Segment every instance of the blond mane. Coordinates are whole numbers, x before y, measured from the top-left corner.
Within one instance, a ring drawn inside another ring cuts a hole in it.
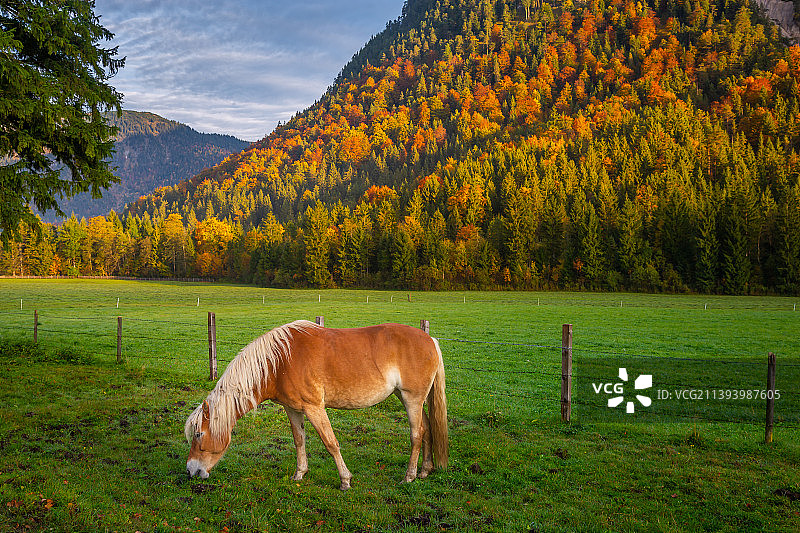
[[[276,371],[278,363],[288,360],[291,355],[291,343],[292,335],[295,331],[302,332],[321,326],[309,321],[299,320],[275,328],[254,340],[242,349],[230,363],[214,388],[206,398],[210,411],[209,431],[214,439],[230,433],[238,417],[256,407],[255,393],[262,385],[265,378]],[[200,430],[202,423],[202,403],[192,413],[186,421],[185,430],[186,439],[190,442],[195,434]]]

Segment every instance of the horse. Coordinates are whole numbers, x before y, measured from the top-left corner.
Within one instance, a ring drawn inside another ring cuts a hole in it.
[[[275,328],[249,343],[230,363],[214,388],[188,418],[185,425],[185,436],[191,446],[186,465],[188,476],[205,479],[229,447],[232,430],[238,419],[264,401],[269,400],[283,407],[288,417],[296,449],[297,465],[293,480],[299,482],[308,471],[305,443],[304,416],[312,424],[336,464],[343,491],[350,488],[352,476],[343,459],[325,408],[356,409],[371,407],[395,393],[405,407],[410,426],[411,452],[403,483],[426,477],[435,468],[446,468],[448,459],[448,435],[444,364],[438,341],[420,329],[400,324],[384,324],[360,328],[342,329],[325,328],[309,321],[299,320]],[[420,450],[424,461],[418,471]],[[428,408],[427,415],[422,407],[426,401]]]

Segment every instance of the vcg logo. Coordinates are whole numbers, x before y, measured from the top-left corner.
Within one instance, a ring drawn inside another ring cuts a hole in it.
[[[614,396],[608,399],[608,407],[615,408],[625,402],[625,385],[628,381],[628,374],[626,368],[619,368],[619,376],[620,382],[614,383],[592,383],[593,390],[597,394],[603,393]],[[634,390],[642,390],[652,388],[652,375],[648,374],[643,374],[638,376],[634,382]],[[636,394],[635,397],[643,407],[649,407],[653,400],[647,396]],[[626,402],[626,413],[634,413],[635,409],[635,402],[631,400]]]

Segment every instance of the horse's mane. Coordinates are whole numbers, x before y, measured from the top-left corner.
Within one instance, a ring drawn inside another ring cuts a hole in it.
[[[291,355],[291,342],[293,331],[303,332],[320,326],[310,321],[299,320],[275,328],[254,340],[241,350],[228,366],[214,388],[206,398],[210,411],[209,428],[212,438],[219,438],[230,432],[238,417],[256,407],[255,391],[260,387],[270,371],[274,373],[279,362],[287,360]],[[192,413],[186,421],[185,434],[187,441],[191,442],[194,434],[200,430],[202,423],[202,403]]]

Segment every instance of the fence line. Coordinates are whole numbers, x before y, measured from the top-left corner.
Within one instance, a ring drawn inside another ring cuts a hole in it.
[[[463,343],[476,344],[502,345],[511,346],[518,346],[538,348],[549,349],[556,349],[560,350],[563,346],[551,346],[535,344],[517,342],[495,341],[471,340],[436,337],[440,340]]]
[[[618,356],[644,358],[669,360],[684,361],[699,363],[711,361],[728,364],[751,365],[759,366],[763,363],[759,363],[751,361],[744,361],[730,360],[722,361],[717,359],[680,357],[674,356],[660,356],[648,354],[635,353],[592,350],[585,348],[581,348],[579,352],[584,353],[611,356]],[[791,366],[800,366],[799,364]]]
[[[446,303],[515,305],[520,305],[532,307],[566,307],[579,305],[619,309],[628,309],[633,308],[714,311],[735,309],[796,312],[796,297],[784,296],[785,304],[760,305],[754,304],[733,305],[716,295],[693,295],[694,301],[690,303],[676,301],[673,305],[660,305],[652,305],[639,299],[635,301],[626,300],[626,295],[609,293],[602,297],[587,298],[584,293],[571,293],[563,291],[552,297],[553,292],[535,293],[516,293],[520,298],[486,298],[462,295],[447,297],[438,294],[435,299]],[[84,279],[202,283],[212,283],[217,281],[209,278],[138,278],[119,276],[16,276],[0,275],[0,279]],[[358,296],[358,301],[364,301],[362,296],[373,296],[369,303],[394,303],[394,296],[398,296],[397,303],[431,303],[427,299],[419,297],[417,293],[402,291],[367,290]],[[320,290],[305,289],[308,299],[323,300]],[[347,298],[342,296],[325,294],[327,301],[353,301],[357,298]],[[264,287],[265,291],[278,289]],[[64,298],[52,297],[53,301]],[[677,295],[676,300],[684,297]],[[661,293],[661,297],[670,296]],[[374,298],[382,295],[383,299]]]
[[[610,376],[581,375],[579,363],[577,373],[573,373],[572,363],[573,351],[570,325],[564,325],[561,345],[549,345],[509,341],[476,340],[438,337],[439,341],[459,343],[520,347],[562,351],[562,367],[559,373],[555,367],[551,372],[544,369],[520,370],[500,369],[453,363],[447,366],[462,371],[511,375],[538,375],[551,377],[555,380],[560,377],[562,386],[561,404],[563,421],[570,422],[572,403],[586,407],[601,409],[599,405],[572,398],[571,387],[572,380],[607,380]],[[128,327],[123,337],[122,328],[122,316],[117,316],[117,333],[54,329],[42,326],[42,320],[64,320],[74,322],[80,320],[110,320],[114,317],[90,317],[83,319],[79,317],[44,316],[34,309],[33,331],[37,342],[39,332],[64,335],[90,335],[97,338],[116,338],[117,362],[122,362],[122,339],[154,341],[172,341],[177,337],[167,338],[130,332]],[[229,363],[232,359],[218,357],[217,350],[218,345],[241,347],[241,341],[218,341],[216,337],[216,321],[214,313],[209,312],[207,324],[208,339],[195,339],[196,332],[179,336],[182,343],[197,344],[209,344],[209,379],[217,379],[216,366],[218,362]],[[709,359],[694,359],[682,357],[650,355],[634,353],[581,349],[578,354],[626,357],[640,357],[654,360],[681,361],[721,364],[735,364],[763,368],[763,363],[748,361]],[[449,388],[455,391],[468,392],[484,396],[552,400],[554,395],[543,396],[535,393],[520,393],[463,387],[450,383]],[[676,413],[649,406],[643,412],[649,415],[667,415],[681,418],[718,422],[758,424],[750,420],[733,420],[698,414]],[[140,318],[125,318],[126,323],[160,324],[202,327],[201,323]],[[735,387],[708,384],[692,385],[662,382],[661,385],[685,388],[755,390],[756,387]],[[795,427],[782,420],[771,422],[768,406],[766,440],[771,443],[772,427]],[[168,361],[175,358],[129,354],[132,359],[142,360]],[[242,331],[257,328],[227,323],[222,329]],[[20,330],[18,326],[1,324],[0,330]],[[800,364],[784,363],[780,367],[800,367]],[[429,321],[423,320],[420,327],[424,329],[429,328]],[[29,316],[30,311],[19,311],[12,314]],[[774,376],[767,386],[774,392]],[[317,322],[324,323],[324,318],[318,315]]]
[[[693,358],[601,350],[594,350],[581,347],[575,353],[610,356],[637,357],[659,360],[675,360],[703,364],[711,362],[718,364],[733,364],[753,366],[764,366],[761,362],[711,358]],[[564,350],[564,345],[550,345],[510,341],[493,341],[451,338],[436,336],[437,340],[458,343],[525,347],[550,350]],[[45,315],[34,310],[38,315],[39,331],[66,334],[79,334],[101,336],[113,336],[117,334],[107,334],[81,331],[67,331],[41,328],[42,319],[53,320],[81,321],[86,320],[107,320],[111,321],[116,317],[69,317],[49,315]],[[207,324],[199,322],[190,322],[175,320],[164,320],[130,317],[125,317],[125,321],[141,322],[202,327]],[[217,328],[242,330],[242,329],[260,332],[265,331],[261,327],[224,323],[215,325]],[[156,340],[169,341],[175,338],[157,337],[142,335],[130,335],[126,334],[125,337],[147,340]],[[217,340],[217,344],[224,344],[242,346],[241,342]],[[781,363],[779,367],[800,367],[800,363]],[[18,330],[19,327],[0,324],[0,329]],[[22,316],[31,316],[30,311],[18,312],[12,313]],[[538,373],[534,371],[505,371],[509,373]],[[206,341],[193,341],[200,343]]]
[[[453,363],[448,364],[448,368],[457,368],[460,370],[466,370],[478,372],[497,373],[514,375],[512,374],[529,375],[535,374],[553,377],[561,376],[561,373],[540,371],[534,370],[509,370],[491,369],[463,366]]]
[[[550,292],[536,293],[517,293],[518,298],[486,299],[465,294],[448,297],[437,294],[435,302],[412,293],[403,298],[404,291],[388,291],[372,290],[372,294],[364,293],[368,303],[394,303],[394,295],[398,296],[397,302],[420,303],[428,305],[436,302],[470,304],[515,305],[529,307],[560,307],[583,306],[620,309],[660,309],[693,310],[708,312],[730,310],[747,310],[781,312],[797,312],[796,298],[790,296],[782,297],[784,302],[765,305],[747,302],[737,305],[713,295],[695,295],[692,302],[683,301],[665,302],[662,298],[658,305],[639,299],[632,301],[626,300],[626,294],[609,294],[602,297],[588,297],[582,293],[568,293],[560,292],[555,297]],[[207,283],[215,281],[209,278],[137,278],[121,276],[0,276],[0,279],[87,279],[141,281],[171,281],[197,283]],[[320,303],[324,299],[319,291],[307,290],[299,300],[317,299]],[[325,294],[325,301],[354,302],[355,298],[349,298],[334,294]],[[75,301],[54,295],[47,301]],[[235,299],[211,296],[212,301],[222,301],[231,302]],[[192,305],[192,300],[182,301],[181,305]],[[266,294],[261,294],[262,304],[268,304],[264,300]],[[235,301],[244,301],[244,298],[236,298]],[[257,301],[258,296],[252,296],[253,301]],[[362,295],[357,298],[363,302]]]

